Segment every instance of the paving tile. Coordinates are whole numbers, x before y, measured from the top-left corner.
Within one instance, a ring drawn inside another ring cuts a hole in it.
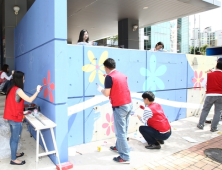
[[[172,155],[177,158],[183,158],[185,156],[182,154],[179,153]]]
[[[167,170],[169,169],[163,166],[158,166],[153,169],[155,170]]]
[[[206,162],[207,164],[212,166],[215,167],[220,166],[216,163],[214,162],[216,161],[210,162],[212,161],[204,161],[206,160],[202,161],[202,162]]]
[[[192,158],[198,156],[198,154],[194,153],[190,153],[192,154],[188,154],[187,156]]]
[[[205,165],[207,166],[202,167],[202,170],[211,170],[215,168],[216,167],[209,165]]]
[[[190,152],[186,150],[184,150],[180,152],[180,154],[185,155],[189,154]]]
[[[147,167],[151,169],[154,169],[155,167],[153,164],[149,163],[145,165],[147,166]]]
[[[222,165],[221,165],[216,168],[222,169]]]
[[[161,159],[163,160],[159,160],[158,163],[161,165],[163,165],[167,163],[168,161],[169,160]]]
[[[198,161],[200,162],[195,163],[195,166],[199,168],[201,168],[205,166],[206,164],[207,166],[207,163],[202,161]]]
[[[177,165],[184,169],[185,168],[189,167],[190,165],[191,164],[185,162]]]
[[[200,168],[193,166],[188,167],[193,170],[200,170]]]
[[[149,170],[149,167],[145,165],[142,166],[138,168],[135,169],[137,170]]]
[[[199,161],[190,157],[186,156],[187,157],[184,157],[185,162],[186,160],[190,161],[194,163],[198,162]]]
[[[170,167],[169,169],[171,170],[178,169],[176,167],[178,166],[172,163],[168,162],[166,165]]]
[[[156,161],[150,163],[155,166],[160,166],[160,164]]]
[[[199,161],[206,158],[207,157],[201,156],[203,155],[199,155],[193,158]]]

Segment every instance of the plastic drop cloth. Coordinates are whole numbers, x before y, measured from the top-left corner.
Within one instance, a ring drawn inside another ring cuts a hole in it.
[[[11,135],[10,130],[10,126],[7,120],[6,120],[2,118],[0,118],[0,159],[10,158],[11,154],[10,146],[9,142],[10,144],[10,137]],[[20,149],[22,145],[21,146],[21,142],[19,142],[18,146],[18,150]]]

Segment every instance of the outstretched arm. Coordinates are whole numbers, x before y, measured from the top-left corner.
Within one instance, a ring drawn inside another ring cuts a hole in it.
[[[32,103],[35,99],[40,91],[42,90],[42,86],[38,85],[37,88],[37,92],[36,90],[35,94],[30,97],[25,94],[23,90],[19,90],[17,93],[21,98],[27,102]]]

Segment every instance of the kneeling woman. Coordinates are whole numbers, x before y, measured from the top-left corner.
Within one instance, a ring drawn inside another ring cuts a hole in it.
[[[13,78],[12,83],[7,92],[6,97],[4,115],[3,119],[7,119],[10,125],[11,133],[10,143],[11,153],[11,160],[10,164],[15,165],[21,165],[25,164],[25,161],[21,161],[16,158],[20,157],[24,155],[24,153],[17,154],[17,149],[22,129],[23,112],[24,108],[24,101],[26,101],[30,103],[34,102],[33,101],[37,96],[41,89],[40,85],[37,86],[37,90],[34,95],[30,97],[25,94],[23,90],[23,86],[25,81],[24,77],[24,73],[19,71],[15,71],[13,75]]]

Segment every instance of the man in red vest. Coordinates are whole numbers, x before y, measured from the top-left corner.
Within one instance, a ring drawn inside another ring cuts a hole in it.
[[[206,117],[207,117],[212,106],[213,104],[215,107],[215,111],[213,119],[211,125],[211,130],[209,131],[213,132],[218,131],[217,126],[219,122],[222,110],[222,62],[217,62],[216,69],[216,70],[212,72],[207,74],[207,75],[202,83],[203,88],[204,87],[206,86],[206,97],[203,108],[201,114],[199,122],[197,126],[199,129],[203,129],[204,127],[204,122],[206,121]]]
[[[147,126],[140,126],[139,129],[140,133],[141,133],[148,144],[149,145],[144,147],[147,149],[159,149],[161,148],[160,144],[164,144],[164,140],[167,140],[171,135],[171,127],[168,121],[160,104],[154,102],[155,96],[151,91],[147,91],[142,94],[142,96],[144,103],[147,107],[145,107],[143,116],[137,115],[138,119]]]
[[[130,163],[130,158],[129,154],[130,150],[127,141],[127,135],[129,120],[129,116],[133,107],[132,103],[131,102],[131,98],[130,93],[127,82],[127,77],[123,74],[116,70],[116,64],[114,60],[110,58],[109,58],[103,62],[107,75],[105,79],[105,89],[97,89],[100,91],[107,97],[109,96],[111,104],[112,104],[114,120],[115,134],[117,139],[116,144],[116,146],[114,146],[110,147],[111,150],[119,153],[120,156],[116,157],[113,158],[114,161],[121,163]]]

